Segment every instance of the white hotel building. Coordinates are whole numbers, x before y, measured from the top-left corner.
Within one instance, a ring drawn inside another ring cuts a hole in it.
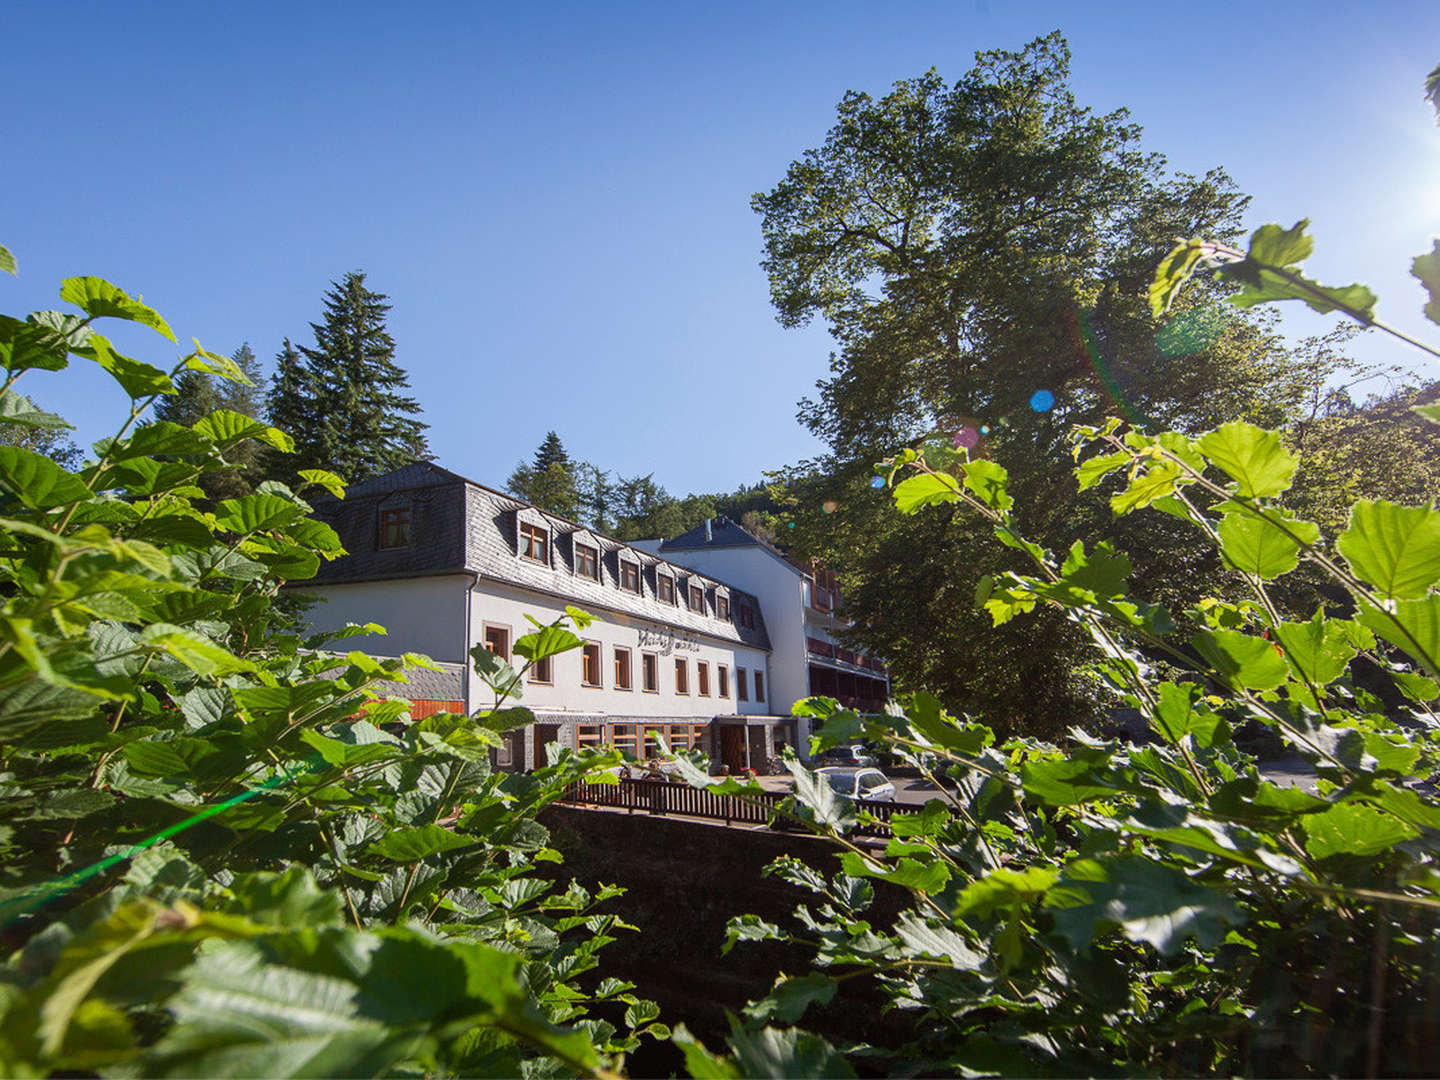
[[[783,742],[805,750],[809,729],[788,713],[793,702],[810,694],[818,664],[864,682],[867,705],[885,687],[883,670],[861,657],[817,656],[827,646],[828,594],[816,593],[814,577],[724,519],[715,519],[709,540],[724,538],[726,555],[706,556],[704,526],[694,546],[675,541],[627,545],[425,462],[350,486],[344,500],[317,499],[314,515],[334,527],[349,554],[322,566],[316,577],[293,587],[320,600],[307,615],[313,630],[334,629],[350,622],[382,624],[389,633],[352,639],[344,645],[380,655],[423,652],[444,666],[440,673],[421,672],[400,692],[414,701],[413,717],[440,710],[471,711],[493,704],[490,690],[469,667],[469,649],[482,643],[508,660],[515,640],[533,629],[526,616],[548,624],[573,604],[597,617],[583,635],[586,645],[530,669],[520,702],[536,713],[536,724],[508,733],[496,766],[520,770],[544,761],[544,745],[613,745],[645,758],[654,754],[659,734],[676,747],[696,746],[733,769],[767,760]],[[769,625],[783,626],[783,642],[772,643]]]

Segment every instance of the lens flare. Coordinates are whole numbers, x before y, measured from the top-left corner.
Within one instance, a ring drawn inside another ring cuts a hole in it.
[[[1042,389],[1037,391],[1031,396],[1029,404],[1032,410],[1041,413],[1047,412],[1053,408],[1055,403],[1055,397],[1052,391]]]
[[[955,431],[951,438],[955,448],[970,450],[977,446],[980,441],[980,432],[973,426],[966,424]]]
[[[870,483],[870,487],[873,489],[881,489],[885,487],[885,479],[878,475],[871,478]]]
[[[835,513],[838,508],[837,502],[833,500],[827,500],[822,505],[822,510],[826,515]]]

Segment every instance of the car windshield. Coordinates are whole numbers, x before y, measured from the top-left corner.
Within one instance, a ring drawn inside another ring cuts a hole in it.
[[[846,774],[832,774],[825,775],[827,780],[832,789],[839,793],[846,794],[852,794],[854,790],[854,776]]]

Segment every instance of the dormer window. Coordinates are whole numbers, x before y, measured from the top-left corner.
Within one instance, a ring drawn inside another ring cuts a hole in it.
[[[411,508],[406,506],[380,510],[379,537],[378,546],[380,550],[386,550],[404,548],[410,546],[411,532]]]
[[[660,601],[673,605],[676,603],[675,582],[673,577],[665,573],[658,573],[657,578],[657,595]]]
[[[547,528],[522,521],[519,525],[520,555],[524,558],[549,564],[549,534]]]
[[[753,608],[749,603],[741,602],[738,607],[738,621],[740,626],[744,628],[751,629],[755,629],[754,614]]]
[[[575,543],[575,574],[599,581],[599,553],[597,549],[583,544]]]
[[[689,588],[689,607],[691,611],[699,613],[704,613],[705,609],[704,587],[692,584]]]
[[[717,593],[716,602],[716,618],[727,621],[730,619],[730,606],[728,597]]]
[[[622,559],[619,564],[620,568],[620,584],[622,589],[637,594],[641,593],[641,574],[639,565]]]

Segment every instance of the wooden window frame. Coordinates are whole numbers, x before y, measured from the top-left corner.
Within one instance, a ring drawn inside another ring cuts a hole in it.
[[[622,558],[618,561],[620,573],[620,589],[639,595],[643,592],[641,569],[640,564]],[[633,576],[633,588],[630,583]]]
[[[641,658],[642,680],[642,692],[659,694],[658,677],[658,653],[650,652],[642,652]]]
[[[696,613],[704,614],[706,610],[704,586],[692,584],[687,587],[687,602],[689,610]]]
[[[736,671],[736,682],[738,702],[749,702],[747,679],[747,668],[737,666]]]
[[[667,603],[673,606],[678,606],[676,596],[676,580],[672,574],[657,571],[657,598],[660,602]]]
[[[716,617],[727,622],[730,618],[730,605],[729,598],[723,595],[717,594],[716,601]]]
[[[724,699],[729,700],[730,696],[729,683],[729,669],[727,665],[721,664],[717,664],[717,696]]]
[[[525,521],[521,521],[518,526],[519,548],[519,556],[524,559],[546,565],[550,565],[550,533],[548,528]],[[539,555],[535,553],[538,544]]]
[[[618,646],[613,646],[614,689],[625,691],[633,691],[633,675],[632,650],[628,647]]]
[[[766,701],[764,673],[759,669],[755,669],[753,673],[755,682],[754,688],[755,694],[755,703],[762,704]]]
[[[487,649],[507,662],[511,660],[512,629],[509,625],[484,622],[482,626],[482,641]],[[504,635],[504,652],[497,652],[490,646],[489,637],[491,631],[498,631]]]
[[[696,676],[697,696],[710,697],[710,671],[709,662],[696,659]]]
[[[750,603],[742,601],[738,604],[737,609],[738,622],[741,627],[749,629],[755,629],[754,612],[753,607]]]
[[[377,550],[397,550],[410,547],[412,535],[412,507],[404,506],[379,510],[379,531],[377,541]],[[397,537],[391,540],[392,529]]]
[[[600,581],[600,552],[598,548],[577,541],[574,545],[575,557],[575,572],[577,576],[581,576],[596,581]],[[588,559],[592,567],[591,573],[581,569],[582,552],[588,553]]]
[[[584,643],[582,647],[582,654],[581,687],[586,688],[603,688],[603,648],[600,642],[591,640]],[[593,648],[594,662],[594,681],[589,681],[587,677]]]
[[[528,675],[528,681],[538,685],[553,685],[553,657],[545,657],[530,664]]]
[[[687,657],[675,657],[675,691],[677,695],[689,696],[689,667]]]

